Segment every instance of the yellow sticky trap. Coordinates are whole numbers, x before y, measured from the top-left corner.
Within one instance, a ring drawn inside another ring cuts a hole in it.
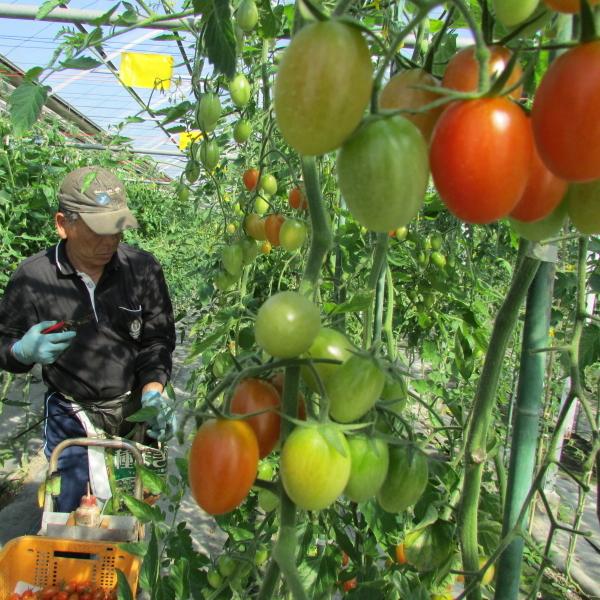
[[[170,89],[173,67],[173,57],[169,55],[130,52],[121,52],[121,63],[119,73],[119,77],[124,84],[131,87],[141,87],[162,90],[166,90]]]
[[[191,143],[201,139],[202,135],[201,131],[194,130],[194,131],[180,133],[179,140],[179,144],[178,146],[181,151],[185,150]]]

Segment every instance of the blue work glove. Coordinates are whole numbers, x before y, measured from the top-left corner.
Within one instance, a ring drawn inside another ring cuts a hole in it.
[[[70,345],[72,338],[76,335],[76,331],[71,331],[43,334],[43,330],[57,323],[57,321],[44,321],[31,327],[20,340],[17,341],[12,347],[12,353],[17,360],[23,364],[28,365],[39,363],[44,365],[53,363],[64,350]]]
[[[177,419],[172,401],[155,390],[144,392],[141,399],[142,408],[148,407],[157,409],[157,414],[152,420],[148,422],[149,426],[147,433],[149,436],[160,441],[166,441],[172,438],[177,428]]]

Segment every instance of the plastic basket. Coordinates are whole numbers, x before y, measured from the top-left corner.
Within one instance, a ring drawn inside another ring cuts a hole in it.
[[[0,552],[0,599],[5,599],[12,593],[18,581],[23,581],[36,586],[43,587],[59,584],[63,581],[89,581],[105,590],[112,590],[117,582],[116,568],[124,572],[135,598],[140,565],[140,559],[120,549],[116,543],[52,538],[40,536],[22,536],[9,541]]]

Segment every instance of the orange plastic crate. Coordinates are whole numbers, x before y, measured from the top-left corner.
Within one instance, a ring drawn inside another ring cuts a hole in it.
[[[120,549],[116,543],[52,538],[40,536],[22,536],[9,541],[0,552],[0,600],[4,600],[12,593],[17,582],[22,581],[41,587],[59,584],[63,581],[91,581],[97,586],[107,590],[113,589],[117,582],[116,569],[120,569],[126,576],[135,598],[140,565],[140,559]]]

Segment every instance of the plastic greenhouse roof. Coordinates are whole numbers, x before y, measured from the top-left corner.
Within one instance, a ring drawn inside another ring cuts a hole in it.
[[[67,69],[53,73],[43,82],[52,88],[52,94],[60,97],[109,134],[114,133],[131,139],[129,146],[136,150],[141,150],[174,153],[175,156],[153,155],[154,160],[165,174],[173,178],[178,177],[186,162],[185,154],[178,149],[178,135],[165,132],[147,113],[104,64],[88,71]],[[139,29],[130,31],[108,41],[102,48],[118,69],[120,62],[120,54],[124,51],[169,54],[174,57],[174,70],[170,91],[164,92],[143,88],[133,88],[138,96],[153,110],[159,110],[187,99],[191,92],[191,78],[175,41],[154,39],[168,31],[152,29]],[[45,66],[49,61],[54,50],[63,41],[58,32],[67,28],[77,31],[73,24],[6,18],[0,17],[0,55],[5,57],[24,72],[35,66]],[[104,1],[74,0],[68,3],[68,9],[87,9],[104,12],[115,6],[115,2]],[[144,122],[126,124],[118,131],[118,124],[135,115],[145,118]],[[184,32],[180,32],[185,48],[189,48],[192,38]],[[19,0],[11,0],[8,5],[24,5]],[[89,49],[82,54],[96,57]],[[92,25],[83,25],[89,32]]]

